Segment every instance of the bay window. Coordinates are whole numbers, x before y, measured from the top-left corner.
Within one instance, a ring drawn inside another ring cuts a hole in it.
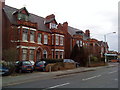
[[[22,49],[22,60],[27,60],[27,49]]]
[[[64,45],[63,44],[64,40],[63,42],[63,37],[60,37],[60,45]]]
[[[59,45],[59,36],[56,35],[56,45]]]
[[[39,32],[38,34],[38,43],[41,43],[41,36],[42,36]]]
[[[31,49],[30,51],[29,60],[34,60],[34,50]]]
[[[27,29],[23,29],[23,33],[22,38],[23,41],[28,41],[28,30]]]
[[[34,31],[30,31],[30,42],[34,42]]]

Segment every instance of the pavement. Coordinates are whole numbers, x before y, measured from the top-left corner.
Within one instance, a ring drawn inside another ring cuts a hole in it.
[[[111,67],[115,67],[115,65],[113,64],[108,64],[107,66],[93,67],[81,67],[73,69],[60,71],[50,72],[37,72],[24,74],[16,76],[8,76],[2,77],[2,85],[3,87],[6,86],[20,84],[29,82],[34,81],[40,79],[38,80],[43,80],[51,78],[56,78],[72,74],[85,72],[90,71],[92,71],[99,68],[102,68],[109,67],[107,68]]]

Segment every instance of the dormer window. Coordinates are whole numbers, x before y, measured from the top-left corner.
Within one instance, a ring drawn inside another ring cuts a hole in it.
[[[18,13],[18,20],[23,20],[28,21],[28,17],[29,18],[26,14]]]
[[[50,23],[50,29],[57,29],[57,25],[53,23]]]

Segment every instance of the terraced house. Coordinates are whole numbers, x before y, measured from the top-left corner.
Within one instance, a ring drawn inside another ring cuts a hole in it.
[[[70,58],[70,56],[72,49],[76,43],[79,46],[89,46],[90,32],[89,30],[86,30],[85,33],[81,30],[80,30],[67,25],[69,24],[66,22],[65,22],[62,24],[57,22],[54,14],[49,15],[44,18],[40,16],[30,13],[29,12],[25,7],[18,9],[5,5],[5,2],[2,2],[0,6],[1,6],[0,8],[2,8],[2,42],[3,50],[13,47],[17,48],[18,52],[19,52],[19,56],[18,60],[32,60],[34,61],[39,60],[43,58],[48,58],[57,59]]]

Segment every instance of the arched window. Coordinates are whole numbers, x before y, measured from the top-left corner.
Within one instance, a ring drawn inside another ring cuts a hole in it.
[[[47,51],[45,49],[43,52],[43,58],[47,58]]]

